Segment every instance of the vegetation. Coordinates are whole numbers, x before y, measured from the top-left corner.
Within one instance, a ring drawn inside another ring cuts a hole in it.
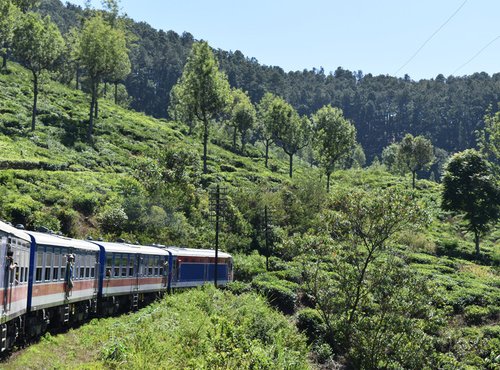
[[[155,368],[170,369],[212,369],[217,368],[264,369],[308,369],[306,341],[283,316],[269,308],[263,299],[253,294],[235,296],[208,286],[203,289],[189,291],[171,296],[136,313],[119,318],[95,320],[82,328],[70,331],[67,335],[45,335],[40,343],[31,347],[4,368],[9,369],[23,368],[28,369],[44,368],[49,364],[54,367],[149,369]]]
[[[499,361],[499,274],[498,175],[475,150],[456,154],[449,162],[443,185],[423,179],[429,169],[438,176],[449,154],[435,145],[454,151],[474,145],[472,133],[477,127],[480,151],[495,163],[497,113],[492,110],[483,120],[483,108],[489,99],[500,100],[493,86],[498,77],[481,75],[416,82],[339,70],[328,76],[321,71],[284,74],[274,67],[262,67],[238,53],[214,52],[206,42],[195,42],[189,34],[159,33],[119,15],[116,1],[106,1],[107,12],[43,1],[39,11],[51,13],[65,35],[66,47],[57,71],[41,71],[37,131],[26,130],[32,108],[30,72],[13,61],[0,77],[0,218],[32,228],[44,226],[67,235],[211,248],[215,234],[207,219],[210,211],[207,189],[215,183],[227,188],[228,201],[220,248],[235,254],[235,282],[225,291],[199,290],[171,296],[135,315],[97,321],[61,337],[49,337],[20,356],[12,366],[46,363],[87,367],[148,367],[152,357],[156,368],[194,367],[295,368],[347,366],[353,368],[497,368]],[[477,241],[466,233],[481,220],[481,259],[474,253]],[[154,118],[115,105],[116,101],[161,117],[168,110],[175,121]],[[88,95],[99,100],[99,116],[93,106],[88,110]],[[117,46],[105,41],[108,33],[116,35]],[[476,97],[472,108],[462,94]],[[91,70],[94,60],[101,69],[95,76]],[[119,85],[128,71],[127,57],[133,72]],[[109,83],[115,84],[114,94],[106,92]],[[304,335],[298,335],[291,325],[295,322]],[[465,209],[457,200],[472,201]],[[416,191],[409,191],[410,173]],[[256,294],[267,298],[272,310]],[[82,15],[81,23],[73,22],[76,15]],[[365,169],[366,153],[372,164]],[[241,150],[235,144],[240,134]],[[375,156],[382,155],[382,165]]]
[[[467,150],[453,156],[447,165],[445,174],[443,180],[443,201],[442,206],[444,210],[452,211],[460,213],[464,213],[464,218],[468,223],[468,230],[474,234],[476,253],[479,257],[480,251],[480,236],[489,230],[491,226],[500,220],[500,189],[497,185],[489,163],[483,159],[479,153],[473,150]]]

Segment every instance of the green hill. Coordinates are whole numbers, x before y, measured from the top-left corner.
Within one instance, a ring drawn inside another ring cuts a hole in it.
[[[12,62],[9,73],[0,74],[0,218],[34,227],[45,226],[72,236],[112,239],[122,237],[133,241],[170,243],[195,247],[210,247],[213,242],[213,228],[209,222],[209,186],[217,182],[228,188],[229,198],[222,238],[222,247],[235,254],[236,283],[229,289],[238,294],[253,290],[267,296],[271,304],[288,314],[310,338],[312,358],[318,363],[332,364],[335,353],[323,342],[324,324],[316,312],[303,278],[304,260],[295,257],[321,225],[321,217],[327,216],[332,200],[341,192],[362,189],[372,195],[388,188],[404,189],[410,186],[410,179],[389,174],[382,166],[338,171],[332,175],[332,194],[326,194],[320,172],[298,159],[293,181],[289,179],[286,161],[280,160],[280,150],[273,151],[270,168],[265,168],[259,143],[250,147],[246,157],[232,151],[223,125],[214,128],[209,151],[209,174],[201,174],[201,140],[190,135],[182,124],[155,119],[117,106],[104,98],[99,101],[100,117],[96,120],[94,142],[90,145],[85,140],[88,96],[54,82],[45,75],[41,89],[37,127],[33,133],[29,129],[31,106],[30,73]],[[391,240],[391,253],[427,280],[433,292],[432,300],[426,303],[441,324],[426,334],[431,337],[429,363],[444,368],[494,368],[499,364],[500,346],[498,327],[500,308],[499,249],[500,229],[497,225],[482,242],[482,257],[476,259],[472,238],[466,234],[461,219],[440,211],[440,184],[421,180],[414,200],[426,207],[431,223],[423,230],[407,230]],[[141,337],[127,336],[129,330],[144,322],[144,333],[154,334],[160,318],[174,307],[181,317],[173,327],[194,336],[188,347],[179,337],[170,343],[179,351],[194,348],[190,358],[224,364],[224,358],[207,358],[210,329],[218,330],[217,345],[240,355],[242,368],[249,368],[249,358],[243,354],[248,343],[259,353],[255,355],[271,368],[274,360],[284,363],[305,357],[302,339],[288,329],[282,316],[259,307],[261,313],[284,328],[285,336],[269,338],[264,334],[274,330],[268,326],[260,327],[249,306],[239,304],[256,298],[244,295],[239,299],[227,294],[216,294],[223,308],[207,306],[205,293],[193,292],[174,296],[137,314],[95,323],[56,338],[48,336],[8,366],[23,368],[35,357],[52,361],[55,347],[65,348],[69,354],[62,363],[54,362],[54,366],[113,367],[125,364],[131,368],[143,362],[148,351],[162,351],[159,347],[144,348],[140,344]],[[278,241],[267,271],[264,256],[248,253],[255,249],[263,254],[262,216],[264,206],[268,206]],[[205,310],[207,317],[201,332],[196,332],[183,315],[199,315],[198,309]],[[236,306],[241,310],[241,322],[236,316],[220,322],[226,311]],[[185,313],[181,310],[191,298],[203,302]],[[288,338],[295,338],[292,346],[282,346]],[[84,360],[77,354],[88,352],[92,355]],[[230,344],[244,337],[241,346]],[[296,352],[291,358],[283,347]],[[101,338],[105,343],[99,351]]]

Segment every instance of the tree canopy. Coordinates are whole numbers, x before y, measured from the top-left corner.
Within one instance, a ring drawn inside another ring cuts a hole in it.
[[[204,125],[203,140],[204,151],[203,154],[203,165],[204,173],[207,173],[207,150],[210,122],[218,117],[228,106],[231,100],[230,87],[225,74],[219,70],[218,64],[207,42],[202,41],[194,43],[191,53],[184,68],[182,75],[177,84],[175,99],[176,105],[175,109],[183,111],[182,117],[195,117]]]
[[[434,149],[430,140],[422,136],[415,137],[410,134],[406,134],[402,141],[399,144],[397,154],[399,163],[401,163],[404,171],[408,171],[412,173],[412,187],[415,188],[416,184],[416,172],[429,167],[434,160]]]
[[[498,221],[500,217],[500,189],[497,184],[493,175],[490,164],[476,150],[470,149],[453,155],[446,167],[443,179],[442,208],[445,210],[461,214],[468,223],[468,229],[474,234],[476,253],[478,256],[480,252],[480,236],[488,231],[492,224]]]
[[[256,118],[256,111],[247,93],[240,89],[232,89],[233,101],[231,108],[231,117],[229,121],[231,126],[233,127],[233,148],[236,149],[236,135],[239,131],[241,138],[241,148],[243,153],[249,130],[251,130],[254,126]]]
[[[41,72],[51,68],[62,53],[64,46],[64,41],[57,26],[50,20],[50,17],[41,18],[39,14],[29,12],[23,16],[14,34],[14,53],[24,66],[32,72],[33,78],[33,92],[34,96],[33,103],[31,129],[35,130],[38,91],[38,79]]]
[[[315,144],[318,155],[319,162],[325,171],[327,178],[327,192],[330,188],[330,176],[336,165],[341,158],[349,154],[355,145],[356,135],[356,129],[343,115],[342,110],[328,105],[319,110],[313,116],[313,120],[315,127]]]

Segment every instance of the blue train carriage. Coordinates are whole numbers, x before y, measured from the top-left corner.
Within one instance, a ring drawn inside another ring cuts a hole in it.
[[[206,249],[194,249],[188,248],[168,247],[167,249],[172,255],[171,288],[183,288],[199,286],[208,283],[214,282],[215,260],[215,251]],[[233,260],[230,254],[222,252],[218,252],[218,265],[217,282],[218,286],[223,286],[233,280]]]
[[[30,237],[26,232],[17,229],[5,223],[0,221],[0,258],[2,262],[2,270],[0,273],[0,349],[1,353],[13,345],[23,325],[23,315],[25,314],[27,306],[30,246]]]
[[[30,266],[32,266],[29,276],[28,285],[28,296],[26,326],[26,336],[31,337],[39,335],[45,331],[48,324],[56,326],[82,321],[96,313],[97,305],[99,258],[99,247],[89,242],[46,233],[27,231],[31,238]]]
[[[111,314],[137,308],[152,301],[168,290],[168,268],[169,252],[155,247],[135,245],[125,243],[95,242],[101,250],[100,259],[101,264],[99,294],[101,307],[100,312],[104,314]]]

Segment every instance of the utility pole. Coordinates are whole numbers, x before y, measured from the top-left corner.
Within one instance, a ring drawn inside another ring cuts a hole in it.
[[[216,288],[218,285],[218,256],[219,242],[220,224],[225,221],[225,219],[223,211],[225,210],[227,203],[227,188],[221,188],[219,184],[217,184],[216,187],[210,190],[210,221],[215,223],[215,253],[214,276],[214,284]]]

